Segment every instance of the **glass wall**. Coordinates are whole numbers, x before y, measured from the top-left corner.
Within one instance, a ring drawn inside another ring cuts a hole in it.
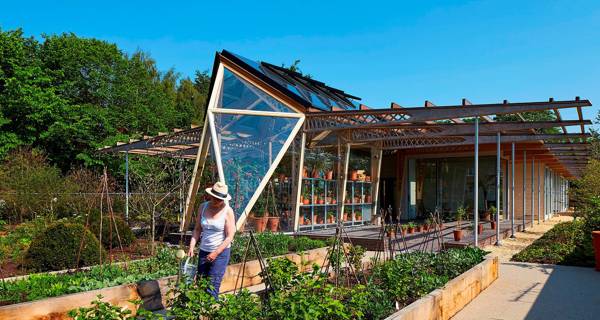
[[[409,160],[409,190],[408,194],[409,208],[413,206],[414,214],[408,217],[422,219],[429,217],[429,214],[439,208],[443,215],[450,216],[461,206],[466,207],[468,212],[472,215],[473,211],[474,162],[472,157],[462,157],[460,158],[445,158],[413,159]],[[497,206],[496,183],[496,156],[479,157],[479,191],[478,212],[482,213],[488,210],[492,206]]]

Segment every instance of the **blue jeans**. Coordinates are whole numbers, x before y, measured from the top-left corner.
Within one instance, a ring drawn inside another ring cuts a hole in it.
[[[199,277],[208,277],[211,283],[213,288],[210,288],[208,291],[214,298],[218,300],[218,296],[220,288],[221,283],[225,272],[230,259],[230,248],[226,248],[221,254],[219,254],[215,260],[211,262],[205,258],[211,253],[201,250],[199,252],[199,257],[197,275]]]

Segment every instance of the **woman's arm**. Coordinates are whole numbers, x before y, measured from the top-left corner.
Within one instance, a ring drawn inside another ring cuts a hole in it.
[[[196,218],[195,228],[194,229],[192,235],[188,252],[188,256],[193,257],[194,253],[194,249],[201,234],[202,229],[201,226],[201,221],[200,219],[201,213],[200,209],[199,212]]]
[[[233,240],[235,235],[235,218],[232,209],[228,209],[225,221],[225,238],[222,244],[214,251],[207,256],[208,261],[214,261],[220,253],[222,253],[230,244]]]

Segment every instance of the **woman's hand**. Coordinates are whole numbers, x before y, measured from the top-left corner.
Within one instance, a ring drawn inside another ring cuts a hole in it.
[[[218,257],[218,253],[215,251],[212,252],[206,256],[206,258],[209,262],[213,262]]]
[[[189,258],[190,257],[193,257],[194,255],[194,248],[192,247],[190,247],[187,254]]]

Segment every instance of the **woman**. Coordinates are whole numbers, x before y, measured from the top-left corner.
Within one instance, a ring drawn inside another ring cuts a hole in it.
[[[222,279],[230,259],[230,245],[234,237],[235,231],[235,218],[232,209],[224,202],[231,199],[227,185],[221,182],[217,182],[210,188],[206,188],[206,193],[210,198],[210,200],[201,204],[199,210],[191,240],[188,256],[193,257],[195,246],[200,238],[198,270],[198,276],[205,276],[209,278],[213,288],[209,289],[210,294],[217,299]]]

